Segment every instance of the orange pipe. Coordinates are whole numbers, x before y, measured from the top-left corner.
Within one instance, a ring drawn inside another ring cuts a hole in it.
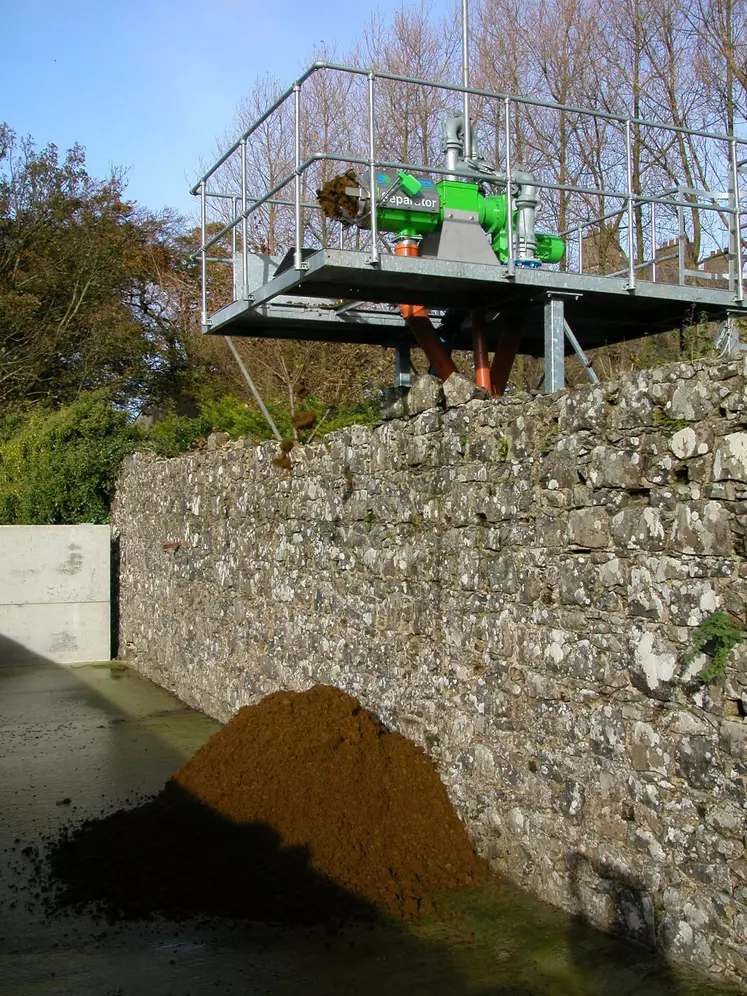
[[[522,329],[520,321],[514,320],[509,324],[503,326],[500,330],[493,361],[490,372],[492,393],[497,397],[503,397],[522,336]]]
[[[491,375],[488,355],[486,331],[484,317],[484,312],[480,309],[473,309],[471,313],[473,352],[475,371],[475,381],[477,386],[489,391],[491,390]]]
[[[439,378],[444,381],[456,371],[456,367],[441,341],[429,317],[428,309],[421,305],[399,304],[401,314]],[[402,238],[395,245],[395,254],[401,256],[414,257],[418,256],[418,245],[415,240]]]

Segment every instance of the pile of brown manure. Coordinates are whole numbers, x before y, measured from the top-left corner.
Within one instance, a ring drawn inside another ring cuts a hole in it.
[[[203,914],[274,922],[306,923],[387,913],[407,919],[430,907],[426,898],[438,891],[476,883],[486,873],[448,799],[446,792],[428,756],[410,740],[389,731],[352,697],[330,686],[317,686],[304,693],[279,692],[241,711],[171,778],[159,796],[137,808],[87,822],[57,843],[50,857],[53,873],[62,885],[57,901],[66,905],[98,901],[112,918],[143,918],[159,912],[173,919]]]

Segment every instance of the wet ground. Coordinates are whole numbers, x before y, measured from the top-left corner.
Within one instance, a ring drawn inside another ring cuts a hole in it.
[[[659,963],[650,952],[603,935],[504,884],[452,894],[441,902],[459,915],[451,920],[425,920],[417,925],[352,926],[339,930],[278,928],[220,921],[107,925],[90,914],[46,915],[34,873],[36,851],[65,824],[110,811],[157,792],[171,773],[217,729],[217,724],[192,710],[119,663],[63,668],[43,663],[0,668],[0,993],[90,996],[179,996],[207,994],[387,994],[391,996],[541,996],[634,996],[716,996],[737,991]]]

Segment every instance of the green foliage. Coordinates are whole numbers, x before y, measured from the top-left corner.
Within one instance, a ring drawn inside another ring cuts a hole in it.
[[[669,432],[674,433],[688,427],[689,423],[686,419],[677,418],[670,415],[662,407],[655,407],[653,414],[653,421],[655,425]]]
[[[0,524],[58,524],[82,522],[102,523],[107,521],[116,478],[122,458],[136,448],[142,439],[142,432],[130,423],[126,414],[115,409],[106,395],[95,392],[56,412],[37,411],[24,417],[0,419]]]
[[[547,432],[540,443],[540,455],[548,455],[554,448],[558,438],[559,432],[559,428],[557,424],[554,424],[549,427]]]
[[[226,395],[200,406],[201,416],[208,424],[208,433],[212,429],[227,432],[233,438],[248,436],[254,439],[266,439],[272,436],[269,426],[261,413],[232,395]],[[291,428],[288,418],[282,418],[285,412],[269,410],[277,424],[278,420],[284,423],[284,428]]]
[[[56,524],[107,521],[115,483],[123,457],[137,449],[145,449],[167,458],[194,448],[213,430],[226,431],[231,437],[248,436],[255,442],[271,438],[271,430],[260,413],[231,395],[204,404],[195,418],[171,413],[147,430],[133,423],[127,413],[116,406],[107,392],[90,392],[66,407],[55,410],[41,408],[0,417],[0,524]],[[328,410],[311,399],[306,410],[319,411],[318,422],[301,433],[308,438],[313,431],[320,436],[349,424],[368,424],[376,418],[377,409],[371,404]],[[292,444],[293,423],[286,409],[275,405],[270,410],[278,426]]]
[[[708,682],[724,675],[729,654],[734,647],[744,640],[744,628],[739,625],[724,611],[715,611],[696,628],[691,648],[685,658],[685,665],[690,664],[699,653],[705,650],[712,660],[702,668],[698,676],[703,682]]]
[[[199,413],[195,418],[171,414],[153,426],[147,435],[146,447],[163,456],[173,456],[192,448],[212,431],[225,431],[233,438],[248,437],[257,442],[274,438],[269,426],[261,412],[232,395],[226,395],[203,403],[199,407]],[[333,431],[353,424],[372,425],[379,418],[379,406],[372,401],[350,406],[324,407],[319,400],[311,397],[296,409],[296,413],[313,412],[317,419],[306,429],[296,431],[301,442],[311,438],[318,439]],[[292,439],[294,431],[292,417],[283,405],[269,403],[267,407],[283,439]]]
[[[358,404],[348,405],[341,405],[328,409],[324,409],[322,404],[316,399],[313,403],[314,409],[318,412],[320,420],[317,436],[323,436],[339,429],[354,425],[372,426],[380,419],[380,406],[378,402],[367,400]],[[324,417],[325,410],[329,413]]]
[[[102,182],[87,175],[84,149],[76,145],[62,158],[53,144],[39,151],[30,139],[19,140],[7,126],[0,124],[0,370],[3,386],[3,408],[65,405],[87,391],[106,387],[124,403],[164,392],[171,397],[181,389],[189,361],[179,325],[179,289],[188,286],[189,270],[180,254],[179,227],[175,217],[151,215],[123,198],[124,182],[116,172]]]
[[[212,425],[208,420],[202,417],[193,418],[169,413],[165,418],[155,424],[144,436],[143,446],[160,456],[171,457],[194,448],[199,440],[203,438],[211,431]]]

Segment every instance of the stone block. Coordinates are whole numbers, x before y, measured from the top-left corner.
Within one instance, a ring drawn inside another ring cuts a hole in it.
[[[747,482],[747,433],[743,432],[729,434],[721,439],[716,448],[714,458],[713,475],[714,481],[732,480],[744,483]]]
[[[720,745],[723,750],[732,756],[741,759],[747,759],[747,721],[740,721],[730,720],[722,723],[720,730]]]
[[[686,780],[691,787],[703,790],[714,791],[722,780],[721,770],[719,766],[715,748],[709,739],[697,737],[685,737],[680,740],[675,752],[675,759],[677,767],[677,773]]]
[[[612,538],[616,547],[629,550],[637,550],[658,551],[664,548],[666,535],[663,523],[661,510],[657,508],[645,507],[631,507],[622,510],[612,517],[610,524]]]
[[[630,637],[631,656],[630,671],[631,682],[643,692],[656,699],[667,700],[671,697],[671,684],[675,676],[678,661],[676,649],[654,630],[644,630],[637,626],[632,629]]]
[[[210,451],[216,451],[230,441],[230,435],[226,432],[221,431],[217,432],[214,432],[209,435],[207,439],[207,449]]]
[[[705,433],[689,426],[674,433],[669,440],[668,447],[677,459],[686,460],[696,456],[701,456],[709,452],[711,447]]]
[[[578,460],[570,453],[554,450],[542,458],[540,473],[540,481],[543,487],[552,490],[570,488],[579,484]]]
[[[439,379],[425,373],[416,379],[407,396],[407,407],[410,415],[415,415],[437,408],[443,404],[444,398],[443,384]]]
[[[693,421],[703,419],[708,416],[710,408],[710,395],[709,386],[698,378],[693,378],[679,383],[672,394],[671,399],[664,406],[667,415],[673,418]]]
[[[609,516],[603,508],[591,507],[570,511],[568,518],[568,541],[571,546],[584,549],[602,549],[609,545]]]
[[[606,411],[605,389],[596,384],[595,386],[584,386],[563,396],[560,402],[559,427],[565,431],[575,431],[585,429],[598,429],[603,425]]]
[[[486,390],[476,385],[474,381],[462,373],[455,371],[443,382],[443,390],[446,406],[450,408],[463,405],[473,400],[491,400],[491,394]]]
[[[698,501],[678,504],[669,546],[674,550],[688,554],[728,556],[732,549],[732,543],[729,512],[721,503],[714,501]]]
[[[644,475],[644,462],[640,453],[604,446],[598,446],[592,450],[589,463],[588,480],[593,487],[635,490],[641,488]]]
[[[391,387],[389,388],[384,388],[381,393],[381,417],[385,420],[390,420],[404,418],[408,416],[407,396],[408,388],[401,388]]]

